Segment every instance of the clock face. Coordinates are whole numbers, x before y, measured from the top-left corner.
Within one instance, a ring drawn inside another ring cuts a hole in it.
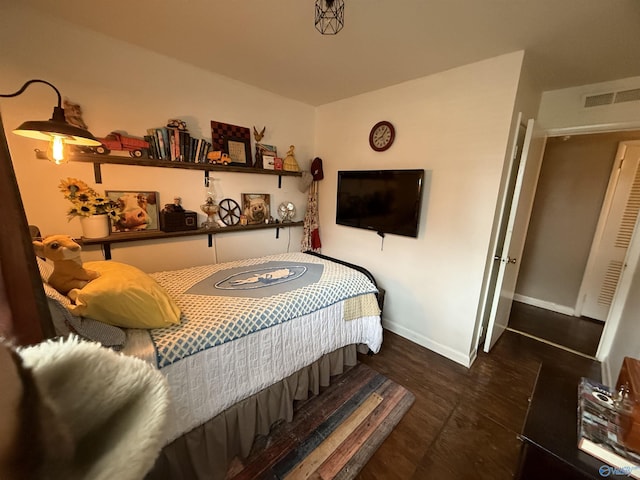
[[[369,136],[369,142],[372,149],[376,151],[383,151],[389,148],[393,143],[395,136],[395,131],[393,125],[386,121],[380,121],[372,129]]]

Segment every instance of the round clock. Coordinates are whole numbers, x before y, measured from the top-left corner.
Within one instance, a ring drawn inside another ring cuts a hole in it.
[[[369,137],[369,142],[372,149],[379,152],[387,150],[392,145],[395,138],[395,130],[392,124],[387,121],[381,121],[376,123],[371,130]]]

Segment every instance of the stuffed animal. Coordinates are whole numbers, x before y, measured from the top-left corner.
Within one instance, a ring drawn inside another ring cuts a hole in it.
[[[37,255],[49,259],[53,261],[54,269],[47,282],[60,293],[65,295],[71,290],[75,288],[81,289],[92,280],[96,279],[100,274],[95,271],[83,268],[80,255],[81,247],[69,235],[51,235],[46,237],[41,241],[34,241],[33,244]]]

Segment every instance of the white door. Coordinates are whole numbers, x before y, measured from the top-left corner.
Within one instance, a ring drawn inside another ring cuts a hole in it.
[[[513,182],[513,189],[506,188],[502,209],[502,217],[499,238],[494,259],[497,270],[495,284],[488,293],[485,308],[488,313],[488,324],[484,347],[485,352],[489,351],[507,327],[512,304],[520,264],[519,260],[523,250],[544,149],[546,137],[538,129],[534,129],[534,119],[528,121],[520,155],[514,155],[511,169],[509,183]]]
[[[624,265],[625,258],[634,229],[640,208],[640,142],[636,141],[620,142],[591,250],[576,307],[576,314],[603,321],[607,318],[610,308]]]

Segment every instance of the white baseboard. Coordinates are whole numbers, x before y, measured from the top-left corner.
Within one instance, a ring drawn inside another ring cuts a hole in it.
[[[471,366],[476,357],[475,353],[472,355],[465,354],[455,350],[447,346],[434,341],[415,332],[399,325],[396,323],[383,319],[382,324],[384,328],[390,331],[410,340],[451,360],[468,368]]]
[[[575,316],[575,309],[571,307],[560,305],[550,302],[526,296],[518,294],[514,294],[514,301],[516,301],[541,308],[559,313],[566,315]]]

